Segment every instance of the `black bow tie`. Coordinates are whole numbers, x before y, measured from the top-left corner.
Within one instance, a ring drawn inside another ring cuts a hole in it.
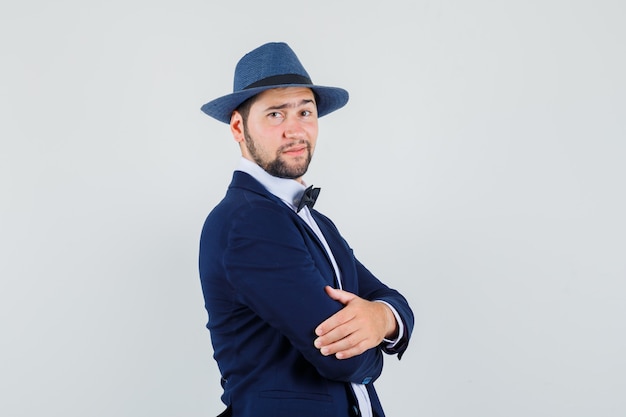
[[[313,188],[313,186],[309,186],[304,192],[300,200],[301,201],[296,201],[297,209],[298,213],[304,206],[308,206],[311,210],[312,209],[316,201],[321,190],[320,188]]]

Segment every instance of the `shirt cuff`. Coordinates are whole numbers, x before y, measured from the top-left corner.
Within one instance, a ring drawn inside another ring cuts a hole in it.
[[[382,339],[389,344],[385,347],[388,349],[393,349],[399,341],[403,338],[404,332],[404,325],[396,309],[392,305],[385,301],[379,300],[375,300],[373,301],[383,303],[390,308],[392,312],[395,317],[398,327],[398,335],[395,339],[391,340],[386,338]]]

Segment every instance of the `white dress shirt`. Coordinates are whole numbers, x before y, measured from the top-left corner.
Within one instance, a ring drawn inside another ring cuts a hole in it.
[[[244,172],[250,175],[258,181],[272,194],[279,198],[290,208],[295,212],[297,208],[294,203],[295,200],[300,198],[307,186],[294,180],[275,177],[268,173],[255,163],[247,159],[242,157],[236,170]],[[306,205],[298,214],[311,228],[315,233],[322,243],[331,261],[336,274],[339,288],[342,289],[341,278],[340,272],[335,259],[329,246],[326,240]],[[362,417],[372,417],[372,411],[371,402],[366,387],[362,384],[352,383],[352,387],[358,402]],[[398,324],[399,332],[398,337],[394,340],[384,340],[389,343],[388,347],[391,348],[402,338],[404,330],[402,322],[395,308],[389,304],[383,301],[378,301],[384,303],[389,306],[393,313]]]

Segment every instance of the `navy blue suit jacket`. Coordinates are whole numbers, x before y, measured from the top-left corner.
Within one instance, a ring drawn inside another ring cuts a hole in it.
[[[320,323],[340,310],[342,305],[328,297],[324,290],[325,285],[336,286],[335,273],[326,251],[313,231],[299,216],[248,174],[236,170],[226,196],[209,214],[202,231],[199,264],[202,287],[209,318],[208,324],[216,360],[222,375],[223,400],[234,416],[345,417],[351,404],[349,382],[366,383],[376,415],[385,416],[373,386],[382,371],[384,345],[371,349],[356,357],[339,361],[333,356],[325,357],[314,347],[315,329]],[[404,337],[390,353],[402,354],[406,348],[413,326],[413,314],[405,298],[379,281],[355,257],[351,249],[328,218],[313,209],[312,214],[328,243],[340,269],[343,289],[369,300],[383,300],[393,305],[401,317],[405,328]]]

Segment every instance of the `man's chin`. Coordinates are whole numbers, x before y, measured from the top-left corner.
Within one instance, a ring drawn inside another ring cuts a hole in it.
[[[274,166],[270,166],[266,171],[272,175],[280,178],[291,179],[297,179],[303,176],[307,171],[308,167],[288,167],[284,166],[278,167]]]
[[[281,178],[290,179],[298,179],[302,177],[306,172],[308,170],[303,170],[296,171],[292,170],[288,171],[283,171],[279,172],[279,175],[274,175]]]
[[[300,160],[292,161],[285,161],[282,157],[274,167],[276,172],[280,173],[280,177],[284,178],[295,179],[301,177],[307,172],[310,160],[307,158],[297,158]]]

